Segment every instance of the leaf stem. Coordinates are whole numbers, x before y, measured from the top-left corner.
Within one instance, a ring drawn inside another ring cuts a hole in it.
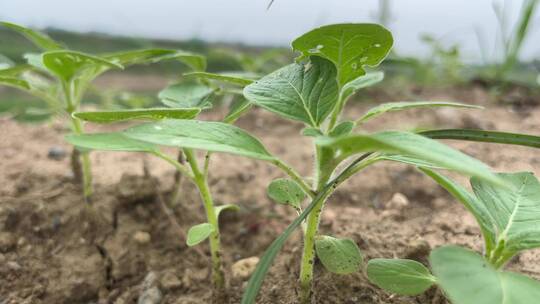
[[[298,183],[300,187],[304,190],[304,192],[312,198],[313,198],[317,195],[316,194],[309,186],[303,178],[291,167],[279,159],[276,159],[271,162],[279,168],[296,182]]]

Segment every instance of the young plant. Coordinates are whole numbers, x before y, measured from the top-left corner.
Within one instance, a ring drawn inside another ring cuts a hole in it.
[[[94,79],[103,73],[111,69],[122,69],[131,65],[152,63],[164,60],[178,60],[197,70],[203,70],[206,64],[204,57],[183,51],[159,49],[147,49],[108,54],[98,56],[70,50],[44,34],[12,23],[0,22],[0,25],[7,27],[23,35],[44,52],[39,54],[26,54],[27,64],[0,70],[0,85],[7,85],[24,91],[46,102],[51,113],[58,113],[67,117],[70,121],[72,129],[75,134],[80,134],[84,133],[83,127],[79,119],[71,114],[78,110],[86,92]],[[75,180],[82,183],[85,201],[89,202],[92,191],[92,183],[91,166],[88,153],[74,149],[72,156],[72,168]]]
[[[416,261],[399,259],[378,259],[370,260],[367,266],[367,274],[372,283],[390,292],[405,295],[416,295],[422,293],[436,283],[453,304],[472,304],[535,303],[540,298],[540,282],[518,273],[503,271],[504,265],[521,251],[540,248],[540,183],[533,174],[528,172],[510,173],[498,173],[498,177],[511,187],[500,187],[475,178],[470,178],[474,195],[450,179],[428,168],[419,168],[457,198],[476,219],[484,239],[484,252],[482,256],[468,249],[455,246],[445,246],[434,250],[430,255],[430,262],[433,274],[424,266]]]
[[[383,60],[392,46],[392,36],[385,28],[374,24],[336,24],[315,29],[294,40],[292,46],[303,55],[295,63],[285,67],[247,86],[244,90],[245,97],[254,104],[286,118],[304,123],[306,127],[302,134],[313,137],[315,164],[313,175],[313,186],[309,188],[292,186],[292,182],[275,181],[270,185],[269,194],[280,203],[289,204],[302,213],[272,244],[261,259],[247,286],[242,300],[243,304],[254,303],[265,276],[273,260],[295,228],[302,225],[304,233],[304,246],[301,264],[299,300],[302,304],[311,302],[313,271],[316,256],[327,270],[340,274],[358,271],[362,261],[362,256],[355,244],[349,240],[320,235],[318,229],[320,216],[326,202],[338,186],[352,176],[369,166],[384,160],[399,162],[416,166],[426,166],[454,171],[494,185],[507,186],[501,177],[494,174],[481,162],[430,138],[447,138],[452,137],[468,140],[508,141],[528,145],[538,145],[537,137],[531,144],[528,136],[470,130],[447,130],[427,132],[423,134],[399,131],[386,131],[370,134],[365,132],[352,134],[353,130],[366,121],[390,111],[397,111],[413,108],[443,106],[465,108],[478,108],[470,105],[448,102],[396,102],[379,105],[354,121],[342,120],[341,115],[349,98],[359,89],[382,80],[382,73],[366,72],[365,66],[375,66]],[[303,197],[297,194],[300,187],[313,201],[303,209],[299,202]],[[351,157],[356,157],[343,169],[342,164]]]

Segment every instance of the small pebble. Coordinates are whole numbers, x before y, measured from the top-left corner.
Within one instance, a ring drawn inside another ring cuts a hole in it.
[[[399,193],[394,193],[394,194],[390,200],[384,205],[388,209],[396,209],[396,210],[404,208],[408,206],[409,205],[409,201],[407,197],[403,194],[398,192]]]
[[[160,282],[164,290],[173,290],[182,287],[182,283],[173,271],[168,271],[163,274],[161,279]]]
[[[163,296],[161,291],[156,287],[152,287],[152,288],[146,290],[142,293],[137,302],[139,304],[157,304],[161,303]]]
[[[14,261],[10,261],[6,263],[7,267],[12,270],[17,271],[21,269],[22,267],[21,265]]]
[[[149,233],[141,231],[139,231],[134,234],[133,239],[138,243],[142,245],[147,244],[151,241],[151,237]]]
[[[231,271],[234,278],[246,279],[252,274],[256,267],[259,261],[259,257],[250,257],[238,261],[232,265]]]
[[[47,156],[50,159],[59,161],[65,158],[67,154],[66,150],[64,148],[56,146],[52,146],[54,147],[49,148]]]

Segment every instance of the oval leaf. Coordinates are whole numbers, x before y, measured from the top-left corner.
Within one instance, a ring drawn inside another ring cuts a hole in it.
[[[363,152],[374,152],[378,151],[392,154],[396,154],[419,159],[444,168],[472,176],[476,176],[500,185],[505,185],[500,179],[493,174],[485,164],[450,147],[436,141],[413,133],[392,131],[388,131],[367,135],[355,135],[334,139],[322,138],[318,140],[319,144],[337,149],[345,156]]]
[[[194,246],[200,243],[209,237],[215,230],[214,226],[208,223],[201,223],[190,228],[187,234],[186,244],[190,247]]]
[[[363,88],[371,86],[383,80],[384,78],[384,72],[372,72],[364,75],[360,76],[344,85],[341,91],[341,100],[345,100],[355,93],[359,90]]]
[[[201,109],[179,109],[157,108],[152,109],[133,109],[129,110],[107,111],[83,112],[77,112],[72,115],[81,120],[99,123],[110,123],[129,120],[157,120],[169,118],[170,119],[191,119],[197,116]]]
[[[245,131],[239,128],[226,123],[188,120],[164,120],[158,122],[139,125],[126,130],[125,134],[129,137],[136,139],[161,145],[197,149],[215,152],[222,152],[240,155],[263,160],[274,160],[274,158],[258,140]]]
[[[432,269],[438,283],[453,304],[523,304],[536,303],[540,297],[540,282],[516,273],[506,272],[496,270],[481,256],[470,250],[454,246],[446,246],[433,250],[430,256],[430,261]]]
[[[317,255],[326,269],[332,273],[343,274],[348,274],[356,272],[359,270],[363,260],[361,253],[355,242],[350,239],[340,239],[328,236],[317,236],[315,242],[315,247]]]
[[[215,90],[203,84],[193,83],[180,83],[169,86],[160,92],[158,96],[165,105],[175,108],[196,108],[207,109],[212,107],[209,97]]]
[[[206,72],[193,72],[184,74],[185,77],[190,77],[210,80],[214,80],[226,83],[243,87],[253,83],[254,80],[243,77],[241,77],[233,73],[226,73],[218,74]]]
[[[367,274],[370,281],[374,284],[383,289],[392,293],[403,295],[417,295],[423,293],[434,284],[435,278],[431,275],[429,270],[423,265],[417,261],[402,259],[373,259],[368,262],[367,269]]]
[[[360,76],[366,74],[363,66],[376,66],[387,56],[393,44],[392,34],[388,30],[381,26],[376,24],[335,24],[317,28],[301,36],[293,41],[292,45],[293,49],[301,52],[303,57],[310,56],[320,56],[333,62],[337,69],[337,75],[338,81],[342,86]]]
[[[452,102],[434,101],[421,101],[417,102],[397,102],[385,103],[373,108],[372,108],[359,119],[358,118],[357,123],[362,123],[373,118],[381,115],[387,112],[399,111],[404,110],[417,108],[436,107],[451,107],[464,108],[483,109],[483,107],[479,106],[465,104]]]
[[[244,95],[249,101],[270,111],[287,118],[301,121],[313,127],[318,127],[333,109],[337,101],[337,84],[335,80],[336,73],[335,68],[329,61],[313,56],[309,62],[302,64],[292,64],[278,70],[268,75],[248,86],[244,90]]]
[[[45,34],[13,23],[7,22],[0,22],[0,25],[4,26],[21,34],[24,36],[38,47],[46,51],[59,50],[64,48],[58,43]]]
[[[93,68],[97,69],[104,68],[122,68],[122,66],[118,64],[108,60],[94,56],[78,52],[64,50],[62,51],[53,51],[42,54],[42,63],[51,73],[62,80],[67,82],[74,78],[79,73],[88,68]]]
[[[305,199],[306,195],[302,189],[295,181],[289,179],[279,178],[281,179],[276,179],[271,182],[267,189],[267,193],[270,198],[278,203],[292,206],[299,211],[301,202]]]
[[[67,135],[66,140],[75,146],[87,149],[95,150],[116,151],[141,152],[151,152],[156,151],[155,145],[130,138],[121,133],[93,133],[95,134],[71,135]]]
[[[216,219],[217,218],[219,218],[220,214],[224,211],[230,210],[231,211],[239,211],[240,209],[240,207],[234,204],[224,204],[226,205],[215,206]]]
[[[333,128],[331,132],[330,131],[329,136],[333,137],[337,137],[349,135],[353,130],[356,125],[356,123],[351,121],[344,121],[339,124]]]
[[[205,57],[201,55],[185,51],[176,50],[173,54],[164,56],[161,60],[176,60],[181,62],[187,65],[196,71],[205,71],[207,63]]]

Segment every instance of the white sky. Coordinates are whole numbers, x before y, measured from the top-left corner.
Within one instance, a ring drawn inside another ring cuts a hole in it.
[[[342,22],[374,22],[378,4],[378,0],[277,0],[269,11],[265,10],[269,0],[154,0],[150,1],[136,0],[0,0],[0,19],[38,27],[50,26],[78,31],[96,31],[114,34],[180,39],[199,38],[210,41],[240,42],[262,45],[287,45],[293,38],[317,25]],[[420,34],[429,33],[441,39],[446,44],[461,43],[466,60],[478,60],[481,55],[474,28],[480,28],[489,46],[487,52],[493,55],[498,25],[491,4],[497,0],[392,0],[393,21],[390,26],[395,36],[397,50],[401,53],[411,55],[425,54],[427,49],[419,41]],[[525,58],[540,58],[540,8],[534,19],[534,24],[523,54]],[[513,21],[518,14],[523,0],[505,0],[509,6],[508,13]]]

